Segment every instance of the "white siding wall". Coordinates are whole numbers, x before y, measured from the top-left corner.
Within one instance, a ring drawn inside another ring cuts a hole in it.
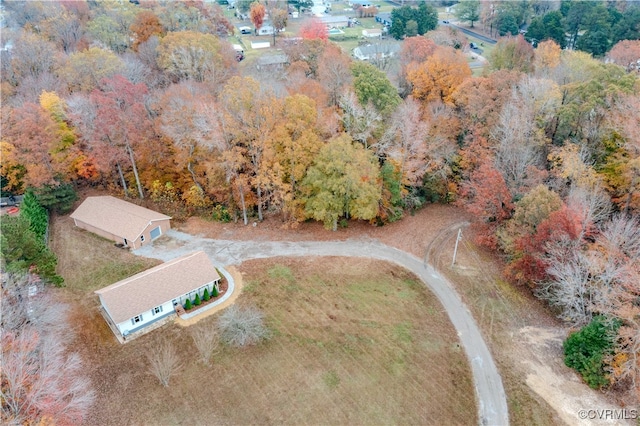
[[[166,314],[174,311],[174,309],[172,301],[168,301],[161,305],[162,310],[159,314],[154,314],[152,310],[147,311],[142,314],[142,321],[136,323],[132,323],[132,318],[116,325],[122,335],[124,335],[130,331],[134,329],[145,325]]]

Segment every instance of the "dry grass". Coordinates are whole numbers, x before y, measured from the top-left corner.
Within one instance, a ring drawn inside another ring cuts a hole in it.
[[[477,424],[470,370],[453,328],[438,302],[418,280],[400,268],[383,262],[335,258],[312,258],[304,260],[277,259],[246,262],[241,268],[247,285],[238,303],[255,305],[264,312],[273,337],[262,345],[241,349],[225,347],[215,356],[209,368],[198,361],[199,355],[188,330],[170,324],[124,345],[118,344],[99,314],[95,303],[84,306],[75,303],[73,322],[78,325],[74,346],[84,357],[98,397],[87,423],[98,425],[151,424]],[[172,343],[183,366],[165,389],[148,371],[147,354],[155,350],[162,341]],[[70,270],[69,287],[61,291],[75,300],[83,290],[89,298],[94,285],[82,287],[86,276]],[[64,245],[88,237],[81,232],[58,244],[65,254],[72,250]],[[111,244],[97,238],[94,249],[109,251]],[[217,315],[201,321],[198,326],[215,326]],[[109,257],[110,262],[132,263],[126,256],[118,259]],[[82,259],[91,253],[80,251]]]
[[[529,352],[533,348],[513,340],[515,336],[522,327],[533,326],[557,326],[558,324],[540,303],[530,294],[529,290],[515,287],[503,280],[501,274],[502,264],[497,260],[495,255],[473,244],[473,231],[467,228],[459,248],[456,265],[452,268],[451,263],[457,229],[445,234],[440,243],[433,246],[430,259],[451,281],[466,303],[481,328],[501,373],[509,407],[510,423],[514,425],[547,424],[545,425],[562,424],[554,410],[524,382],[530,372],[522,367],[521,361],[531,358]]]
[[[66,289],[80,297],[161,263],[159,260],[143,258],[131,254],[128,250],[115,247],[113,242],[75,227],[72,219],[67,216],[54,216],[52,222],[50,237],[50,246],[58,258],[57,272],[64,277]]]

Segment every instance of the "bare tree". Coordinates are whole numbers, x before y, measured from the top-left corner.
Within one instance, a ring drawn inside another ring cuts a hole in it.
[[[171,376],[177,373],[181,366],[180,365],[179,358],[173,346],[169,342],[164,342],[158,346],[157,349],[153,349],[151,353],[147,356],[149,363],[149,370],[160,382],[164,387],[168,387]]]
[[[553,306],[558,307],[561,311],[560,317],[569,323],[579,326],[587,324],[591,319],[593,314],[595,289],[591,280],[591,265],[587,256],[581,252],[577,242],[568,240],[561,240],[547,245],[547,261],[549,265],[547,272],[551,279],[539,285],[537,292],[537,296],[547,301]]]
[[[209,365],[212,356],[218,351],[220,339],[217,329],[210,326],[200,326],[191,330],[191,336],[197,349],[202,361],[205,365]]]
[[[354,140],[360,142],[368,149],[368,143],[381,121],[381,117],[373,105],[369,104],[363,107],[358,101],[356,96],[353,92],[349,92],[341,96],[338,103],[343,112],[341,118],[345,130]]]
[[[394,113],[387,129],[376,148],[380,155],[384,154],[398,163],[404,180],[410,185],[415,185],[421,182],[424,175],[428,169],[429,163],[426,141],[428,135],[429,125],[421,117],[420,103],[412,98],[407,98],[397,109]]]
[[[221,331],[221,340],[228,345],[241,347],[249,345],[254,345],[270,337],[269,331],[264,324],[264,317],[263,313],[254,307],[241,308],[236,305],[231,305],[221,316],[218,321],[218,325]]]
[[[609,196],[598,186],[593,186],[591,189],[584,186],[573,186],[570,191],[567,201],[568,206],[579,215],[581,221],[582,227],[580,239],[594,232],[596,226],[609,217],[611,210],[611,204]]]
[[[2,282],[2,299],[0,314],[0,326],[2,353],[2,361],[0,397],[1,403],[1,423],[8,424],[38,423],[45,418],[61,424],[80,424],[94,400],[94,394],[88,379],[82,375],[83,365],[78,353],[68,353],[64,342],[70,341],[65,306],[56,301],[48,290],[44,288],[35,276],[16,277],[10,276]]]

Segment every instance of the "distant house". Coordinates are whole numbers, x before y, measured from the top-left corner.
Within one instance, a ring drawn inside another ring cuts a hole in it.
[[[96,291],[103,309],[105,318],[114,332],[120,334],[123,338],[175,313],[177,306],[183,306],[187,299],[193,300],[198,293],[201,299],[206,288],[210,294],[219,283],[220,276],[204,251],[198,251],[172,260],[137,274]]]
[[[400,50],[400,44],[396,43],[378,43],[376,44],[372,44],[356,47],[353,52],[353,56],[358,59],[364,61],[377,60],[392,57],[398,54]]]
[[[111,196],[97,196],[88,198],[70,215],[76,226],[116,242],[135,249],[147,244],[160,236],[170,229],[170,217],[160,213]]]
[[[259,57],[256,65],[257,69],[262,70],[275,70],[284,68],[288,63],[288,59],[287,55],[283,54],[276,54],[272,55],[264,55]]]
[[[325,24],[328,28],[346,28],[349,24],[349,17],[342,15],[337,16],[323,16],[319,18],[321,22]]]
[[[387,13],[383,12],[384,13],[379,13],[375,15],[375,21],[381,24],[386,26],[391,27],[392,23],[391,13]]]
[[[367,38],[381,38],[382,34],[382,30],[380,29],[363,29],[362,31],[362,35]]]
[[[265,22],[257,31],[257,35],[261,36],[266,35],[273,35],[276,30],[270,22]],[[283,29],[278,30],[278,32],[282,32],[286,31],[286,28],[281,28]]]

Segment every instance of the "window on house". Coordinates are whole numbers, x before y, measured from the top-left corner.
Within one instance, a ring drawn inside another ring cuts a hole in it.
[[[133,325],[137,324],[138,323],[142,322],[143,318],[142,315],[138,315],[131,319]]]
[[[157,306],[159,307],[156,307],[152,309],[152,313],[155,315],[161,313],[162,311],[162,306]]]
[[[144,235],[141,235],[141,242],[144,242],[145,240],[145,239]]]

